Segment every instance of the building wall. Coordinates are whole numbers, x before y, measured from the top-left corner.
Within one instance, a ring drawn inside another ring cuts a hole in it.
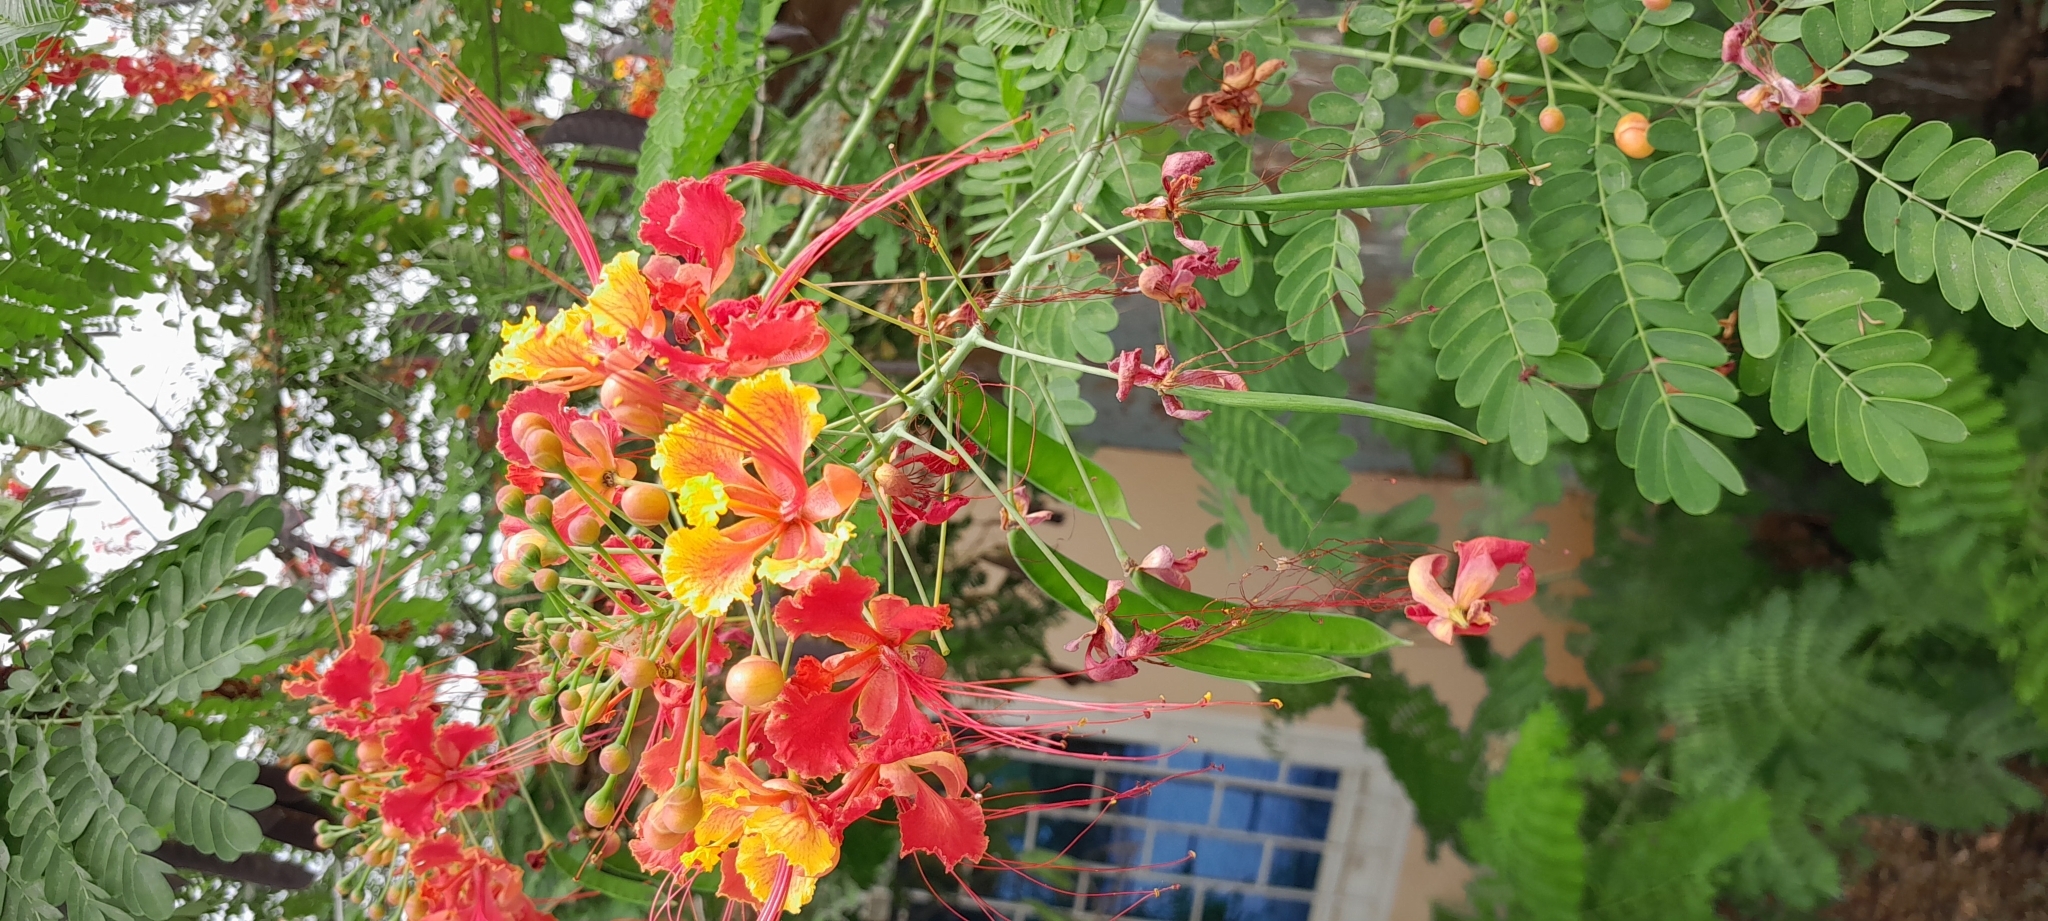
[[[1382,783],[1351,798],[1356,814],[1333,828],[1358,827],[1344,862],[1325,865],[1324,875],[1337,877],[1334,899],[1319,897],[1317,921],[1428,921],[1432,902],[1463,905],[1463,889],[1472,872],[1447,848],[1433,859],[1403,794],[1390,806],[1399,786]],[[1184,454],[1105,447],[1093,456],[1121,483],[1137,526],[1115,523],[1111,529],[1126,555],[1139,556],[1163,542],[1179,552],[1199,545],[1214,520],[1197,505],[1203,483]],[[1581,590],[1572,572],[1591,549],[1590,497],[1569,492],[1564,502],[1539,510],[1535,517],[1549,526],[1549,535],[1530,556],[1544,590],[1535,601],[1502,610],[1492,636],[1497,650],[1509,655],[1532,637],[1545,637],[1549,678],[1556,684],[1585,686],[1584,666],[1565,652],[1568,623],[1544,616],[1540,606]],[[1385,510],[1422,494],[1434,497],[1442,546],[1477,534],[1462,533],[1458,522],[1484,501],[1484,490],[1472,482],[1359,473],[1343,497],[1368,513]],[[1485,692],[1484,681],[1455,648],[1441,645],[1403,621],[1395,630],[1412,644],[1392,652],[1394,667],[1410,680],[1429,684],[1464,726]],[[1163,667],[1147,666],[1135,677],[1104,685],[1042,688],[1049,694],[1128,700],[1194,700],[1209,692],[1218,701],[1254,702],[1262,699],[1250,685]],[[1215,597],[1245,597],[1266,583],[1277,552],[1266,535],[1258,534],[1251,553],[1214,548],[1193,575],[1194,589]],[[1101,573],[1120,572],[1124,565],[1098,521],[1091,516],[1069,515],[1064,522],[1039,528],[1054,547]],[[1209,735],[1203,747],[1237,748],[1277,737],[1263,708],[1222,706],[1196,712]],[[1356,712],[1340,703],[1303,716],[1288,745],[1325,745],[1333,761],[1356,763],[1343,740],[1363,735]],[[1090,630],[1084,618],[1071,616],[1048,634],[1049,647],[1078,670],[1080,655],[1057,652],[1068,642]],[[1397,878],[1393,893],[1355,891],[1346,880],[1372,881]],[[1371,760],[1384,781],[1384,764]]]

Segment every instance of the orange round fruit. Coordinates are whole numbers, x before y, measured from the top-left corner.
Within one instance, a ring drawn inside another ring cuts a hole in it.
[[[1448,24],[1444,17],[1438,16],[1432,18],[1429,22],[1427,28],[1428,34],[1432,37],[1442,37],[1448,32]]]
[[[1540,53],[1544,55],[1550,55],[1556,53],[1560,46],[1559,40],[1555,33],[1549,32],[1543,32],[1537,38],[1535,44]]]
[[[1481,79],[1490,79],[1498,72],[1497,62],[1490,56],[1482,56],[1475,62],[1475,75]]]
[[[1565,125],[1566,120],[1563,112],[1555,106],[1549,106],[1542,110],[1538,119],[1540,128],[1546,133],[1555,134],[1561,131]]]

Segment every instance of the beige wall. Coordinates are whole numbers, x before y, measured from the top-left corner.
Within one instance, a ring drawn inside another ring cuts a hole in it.
[[[1112,530],[1125,553],[1137,557],[1163,542],[1179,552],[1199,545],[1214,520],[1197,505],[1202,484],[1185,455],[1105,447],[1094,456],[1121,484],[1138,527],[1117,523]],[[1459,533],[1457,522],[1483,499],[1483,489],[1470,482],[1381,475],[1357,475],[1343,497],[1367,513],[1385,510],[1424,493],[1435,498],[1442,545],[1476,535]],[[1402,622],[1395,631],[1413,644],[1393,651],[1394,665],[1404,676],[1431,686],[1463,726],[1486,691],[1481,676],[1465,665],[1462,654]],[[1427,921],[1433,901],[1461,905],[1470,870],[1447,849],[1432,862],[1421,829],[1412,827],[1390,921]],[[1535,517],[1549,525],[1549,534],[1530,558],[1548,597],[1577,589],[1573,571],[1591,548],[1592,530],[1588,497],[1570,493],[1562,504],[1541,509]],[[1545,636],[1549,678],[1555,683],[1582,686],[1587,682],[1582,664],[1563,653],[1568,624],[1545,617],[1535,601],[1504,609],[1492,635],[1497,651],[1510,654],[1533,636]],[[1164,695],[1168,700],[1192,700],[1210,692],[1218,700],[1250,701],[1260,699],[1248,685],[1179,670],[1147,666],[1138,676],[1094,689],[1103,696],[1135,701]],[[1243,597],[1270,580],[1263,570],[1277,551],[1258,549],[1249,553],[1213,551],[1194,574],[1194,589],[1216,597]],[[1103,574],[1121,571],[1124,564],[1094,517],[1069,515],[1066,522],[1039,529],[1056,548]],[[1354,710],[1342,705],[1322,708],[1304,718],[1311,724],[1360,731],[1361,724]],[[1048,636],[1054,651],[1089,629],[1081,617],[1071,616]],[[1205,711],[1205,719],[1263,720],[1262,710],[1225,708]],[[1061,654],[1063,663],[1079,667],[1079,654]],[[1254,545],[1270,549],[1270,538],[1260,533]]]

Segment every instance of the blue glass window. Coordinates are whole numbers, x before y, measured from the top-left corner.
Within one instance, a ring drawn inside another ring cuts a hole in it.
[[[1214,767],[1220,767],[1226,779],[1276,781],[1280,775],[1280,765],[1274,761],[1259,758],[1190,750],[1177,753],[1167,758],[1167,767],[1179,770],[1197,770]]]
[[[1101,921],[1118,916],[1151,921],[1308,921],[1343,771],[1331,767],[1203,751],[1181,751],[1160,760],[1084,761],[1027,753],[987,774],[1008,790],[1040,789],[1039,804],[1053,808],[1015,816],[990,835],[1041,860],[1060,853],[1061,868],[1032,874],[1084,895],[1064,897],[1031,879],[998,876],[977,882],[976,890],[1000,902],[1053,904],[1078,921]],[[1074,741],[1071,752],[1140,760],[1159,748],[1093,737]],[[1209,772],[1188,776],[1172,775],[1202,768]],[[1113,806],[1097,798],[1117,797]]]
[[[1205,779],[1183,778],[1160,783],[1148,794],[1120,799],[1115,808],[1121,814],[1200,825],[1208,823],[1216,784]],[[1110,785],[1121,793],[1153,778],[1127,775],[1112,775]]]
[[[1239,788],[1225,788],[1218,825],[1225,828],[1285,835],[1298,838],[1321,839],[1327,835],[1332,805],[1327,801]]]
[[[1308,921],[1311,902],[1266,897],[1242,892],[1210,892],[1205,897],[1200,917],[1202,921]]]
[[[1320,852],[1280,848],[1276,848],[1273,853],[1267,881],[1269,886],[1308,889],[1315,889],[1321,858]]]
[[[1342,773],[1336,769],[1301,765],[1296,765],[1289,768],[1287,782],[1291,785],[1303,786],[1333,790],[1338,788]]]

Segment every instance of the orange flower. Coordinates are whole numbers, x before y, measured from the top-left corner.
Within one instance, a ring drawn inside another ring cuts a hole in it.
[[[827,464],[818,483],[809,483],[804,472],[805,457],[826,420],[817,411],[819,396],[814,388],[792,382],[786,369],[774,369],[735,384],[722,409],[702,407],[668,428],[655,448],[663,484],[678,495],[678,505],[690,526],[670,533],[665,546],[662,575],[677,601],[699,616],[720,616],[735,601],[754,593],[756,576],[786,587],[832,564],[853,527],[845,521],[828,533],[818,523],[843,515],[861,495],[859,475],[845,465]],[[721,527],[719,521],[728,514],[738,520]],[[772,548],[772,555],[756,564],[756,559]]]
[[[795,782],[779,778],[763,781],[741,760],[729,757],[723,767],[704,765],[699,776],[705,812],[694,830],[695,848],[683,860],[703,871],[721,864],[728,848],[737,846],[734,865],[754,900],[767,900],[782,862],[793,872],[781,910],[795,913],[811,899],[818,881],[836,866],[841,842],[808,793]]]

